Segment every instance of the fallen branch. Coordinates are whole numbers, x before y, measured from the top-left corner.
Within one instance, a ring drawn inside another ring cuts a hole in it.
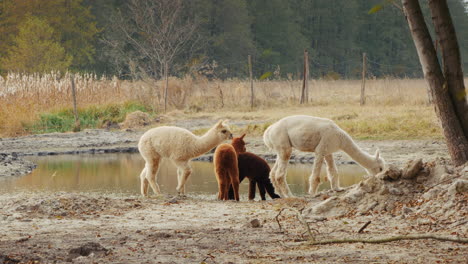
[[[335,239],[320,241],[311,241],[310,244],[315,245],[335,244],[342,243],[372,243],[376,244],[402,240],[409,240],[428,239],[432,239],[442,241],[448,241],[460,243],[468,243],[468,238],[444,237],[433,235],[403,235],[399,236],[385,238],[375,239]]]

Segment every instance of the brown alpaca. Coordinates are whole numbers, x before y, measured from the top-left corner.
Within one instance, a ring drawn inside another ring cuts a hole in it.
[[[229,200],[229,195],[228,195],[230,186],[232,185],[234,194],[234,199],[239,202],[239,175],[237,155],[236,151],[231,144],[220,144],[216,149],[214,156],[214,167],[215,173],[218,183],[218,190],[219,188],[218,197],[219,200]]]
[[[231,143],[236,150],[238,159],[239,177],[239,181],[242,182],[245,178],[249,178],[249,200],[254,200],[255,196],[256,189],[257,185],[260,193],[260,195],[262,200],[266,200],[265,194],[268,193],[272,199],[280,198],[280,196],[276,194],[273,186],[269,178],[270,168],[267,162],[262,158],[250,152],[246,152],[245,143],[243,139],[245,134],[238,138],[233,138]],[[229,199],[233,199],[234,197],[232,188],[230,188],[229,193]]]

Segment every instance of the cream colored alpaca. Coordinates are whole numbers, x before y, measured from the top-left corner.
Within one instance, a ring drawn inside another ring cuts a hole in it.
[[[227,123],[220,121],[200,137],[183,128],[168,126],[164,126],[151,129],[144,133],[140,139],[138,146],[140,153],[146,162],[145,167],[140,174],[141,186],[141,192],[143,196],[148,196],[148,183],[156,194],[160,195],[160,189],[157,183],[157,174],[161,158],[166,158],[172,160],[177,167],[178,183],[177,190],[179,194],[185,194],[185,184],[192,171],[189,163],[191,159],[199,156],[207,152],[229,138],[233,138]]]
[[[309,194],[316,194],[320,180],[320,173],[323,160],[325,160],[327,167],[327,175],[330,181],[332,189],[339,190],[338,174],[332,153],[341,150],[345,152],[358,163],[366,169],[369,175],[373,175],[383,170],[385,163],[383,159],[379,157],[378,149],[374,157],[363,151],[357,146],[349,135],[332,121],[328,119],[302,115],[296,115],[283,118],[269,127],[268,127],[263,136],[264,141],[266,145],[277,153],[277,159],[270,173],[270,178],[275,188],[283,198],[293,196],[286,181],[286,171],[289,159],[293,148],[306,152],[315,152],[315,159],[312,173],[309,179]]]

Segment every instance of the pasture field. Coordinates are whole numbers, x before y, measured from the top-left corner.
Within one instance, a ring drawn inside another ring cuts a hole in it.
[[[162,122],[196,118],[226,118],[234,120],[258,120],[265,125],[234,128],[260,135],[269,124],[282,117],[294,114],[305,114],[331,118],[354,137],[361,139],[420,139],[441,138],[442,134],[432,106],[428,102],[425,80],[420,79],[378,79],[366,81],[366,105],[359,106],[361,80],[310,80],[309,85],[309,101],[300,105],[301,80],[266,80],[254,82],[254,107],[250,108],[250,84],[248,80],[208,80],[204,78],[171,78],[169,81],[167,113],[164,113],[164,83],[160,81],[123,81],[115,78],[107,79],[88,74],[74,75],[77,91],[77,102],[82,128],[100,128],[105,124],[122,122],[128,112],[138,110],[150,113],[154,117],[161,117]],[[61,132],[70,131],[73,118],[70,74],[62,76],[54,73],[42,76],[11,74],[0,80],[0,136],[4,137],[57,131]]]
[[[150,126],[170,124],[188,128],[200,135],[218,119],[230,119],[234,134],[248,132],[248,150],[260,155],[275,156],[264,145],[260,136],[271,123],[287,115],[304,114],[331,118],[354,137],[362,148],[372,154],[378,147],[388,163],[402,169],[418,159],[423,159],[423,167],[414,179],[385,180],[374,176],[347,188],[343,192],[325,191],[315,196],[306,195],[293,198],[259,201],[224,202],[215,200],[215,195],[198,196],[191,192],[185,197],[172,196],[165,187],[163,195],[145,198],[135,195],[79,191],[29,191],[10,188],[0,194],[0,210],[3,217],[0,227],[0,260],[19,263],[238,263],[466,263],[466,239],[467,195],[463,188],[457,187],[468,179],[467,165],[455,168],[449,162],[440,127],[432,106],[427,103],[425,80],[397,79],[367,80],[366,85],[366,105],[359,106],[361,82],[356,80],[314,80],[310,82],[309,103],[299,105],[301,81],[255,81],[255,107],[250,107],[250,83],[242,80],[170,79],[168,102],[168,111],[164,113],[163,82],[138,81],[134,82],[112,79],[99,79],[91,75],[75,76],[78,107],[82,128],[114,127],[129,113],[137,110],[147,112],[154,121]],[[35,168],[31,162],[26,162],[29,155],[49,155],[50,160],[57,154],[90,154],[134,151],[141,135],[146,129],[85,130],[77,133],[66,133],[20,136],[21,135],[71,131],[74,119],[69,75],[28,76],[12,75],[0,82],[0,176],[11,181]],[[322,242],[331,239],[376,239],[409,235],[434,235],[442,240],[404,240],[378,244],[351,243],[347,244],[312,245],[312,238]],[[63,175],[53,173],[45,177],[47,183],[57,184]],[[304,224],[299,223],[299,211],[313,234],[308,234]],[[310,158],[313,153],[293,153],[298,158]],[[337,154],[337,161],[349,161],[345,155]],[[447,242],[446,237],[463,241]],[[371,222],[364,232],[357,232]],[[78,183],[83,184],[82,179],[75,175]]]

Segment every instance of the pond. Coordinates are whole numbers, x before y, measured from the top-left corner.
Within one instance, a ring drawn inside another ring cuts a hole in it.
[[[19,190],[28,191],[57,191],[100,192],[130,194],[139,194],[140,183],[139,175],[145,164],[139,153],[132,154],[71,155],[53,156],[28,157],[39,166],[31,173],[22,177],[2,180],[0,184],[0,192],[14,192]],[[186,185],[187,195],[217,196],[217,183],[213,168],[213,163],[201,161],[192,161],[193,172]],[[299,164],[289,164],[288,169],[287,181],[293,193],[299,196],[307,194],[308,188],[308,178],[312,169],[312,164]],[[158,180],[161,190],[164,194],[176,194],[177,179],[176,168],[170,161],[164,160],[159,171]],[[357,165],[338,165],[341,186],[348,186],[359,182],[365,174],[364,169]],[[241,199],[246,199],[248,191],[248,178],[240,184]],[[320,190],[329,189],[329,181],[320,184]],[[256,200],[261,199],[257,189]],[[321,175],[326,176],[324,167]]]

